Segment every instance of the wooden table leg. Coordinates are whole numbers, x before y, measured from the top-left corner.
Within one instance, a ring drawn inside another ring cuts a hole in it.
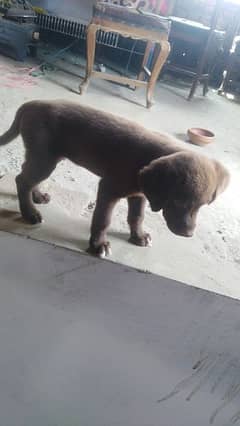
[[[84,80],[80,83],[79,89],[79,93],[82,94],[87,89],[94,66],[95,55],[96,45],[96,33],[98,29],[98,27],[94,24],[90,24],[87,29],[87,41],[86,39],[87,45],[87,57],[86,72]]]
[[[147,108],[149,108],[153,105],[153,101],[152,101],[155,85],[162,68],[166,61],[171,49],[169,42],[166,40],[159,42],[156,43],[160,44],[161,50],[159,55],[154,65],[152,70],[152,74],[148,84],[147,91]]]
[[[144,56],[143,61],[141,66],[141,70],[139,74],[137,79],[141,81],[143,81],[145,76],[144,68],[147,64],[149,59],[149,56],[154,45],[155,44],[151,41],[148,41],[146,45],[145,53]]]
[[[206,96],[209,90],[209,76],[205,78],[203,84],[203,96]]]
[[[200,74],[196,74],[196,75],[193,80],[191,87],[190,92],[187,99],[189,100],[187,101],[191,101],[194,95],[196,90],[199,83],[199,78]]]
[[[223,80],[219,89],[218,88],[218,93],[220,94],[226,92],[230,77],[233,69],[234,63],[233,55],[231,55],[229,59],[228,66],[227,64],[227,69],[224,71],[223,76]]]

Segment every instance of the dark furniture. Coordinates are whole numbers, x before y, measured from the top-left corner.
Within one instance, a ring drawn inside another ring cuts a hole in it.
[[[191,100],[194,95],[199,82],[203,82],[203,95],[207,94],[211,67],[215,59],[214,55],[217,55],[226,33],[216,30],[216,28],[223,0],[217,0],[212,18],[210,27],[205,26],[200,23],[177,17],[170,17],[171,23],[171,30],[169,38],[171,46],[171,53],[167,63],[164,67],[164,71],[170,71],[188,77],[192,79],[192,84],[188,99]],[[150,41],[147,46],[139,78],[143,79],[151,67],[151,63],[154,63],[158,50],[156,46],[152,55],[153,46]]]
[[[169,71],[181,74],[192,79],[192,86],[188,97],[189,101],[193,97],[199,82],[203,83],[203,95],[207,94],[209,80],[211,69],[219,53],[223,47],[225,32],[207,27],[199,23],[175,17],[171,17],[172,27],[171,25],[170,41],[172,48],[172,52],[165,67],[165,71]]]
[[[231,24],[232,24],[227,34],[225,50],[225,65],[222,82],[218,92],[220,94],[228,92],[235,93],[240,93],[240,39],[239,35],[240,29],[240,8],[238,8],[234,17]]]
[[[37,44],[39,39],[39,26],[35,23],[36,15],[31,6],[26,1],[22,0],[14,3],[14,7],[12,7],[10,2],[5,4],[9,7],[0,7],[0,52],[17,60],[23,61],[29,53],[36,53]]]
[[[39,30],[37,25],[33,22],[25,22],[21,23],[14,21],[5,19],[0,17],[0,52],[8,56],[20,61],[24,61],[29,53],[35,53],[37,46],[39,35]]]
[[[240,42],[239,40],[236,44],[235,50],[232,52],[230,54],[227,66],[221,86],[219,89],[218,93],[220,94],[225,93],[235,93],[239,95],[240,93]]]

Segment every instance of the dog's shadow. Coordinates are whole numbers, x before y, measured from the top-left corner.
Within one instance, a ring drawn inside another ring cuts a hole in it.
[[[189,139],[186,133],[175,133],[175,137],[180,140],[186,143],[190,143]]]
[[[130,233],[122,232],[111,230],[108,232],[108,236],[111,237],[113,237],[119,240],[121,240],[127,242],[128,242],[130,235]]]
[[[11,210],[7,208],[0,207],[0,220],[3,219],[4,221],[9,220],[13,222],[23,222],[19,211],[12,209]],[[17,203],[17,194],[15,194],[11,192],[1,192],[0,195],[0,199],[13,202],[16,201]]]
[[[33,231],[42,226],[40,225],[31,225],[24,220],[20,214],[19,210],[15,210],[13,205],[13,208],[11,209],[0,207],[0,230],[4,231],[23,232],[25,236],[25,234],[31,235],[31,231]],[[88,245],[88,239],[81,238],[81,235],[77,236],[76,235],[76,239],[71,237],[70,239],[62,235],[61,231],[51,227],[51,238],[53,244],[57,242],[57,245],[65,247],[67,246],[71,249],[75,246],[79,250],[86,252]],[[109,238],[113,237],[115,239],[123,241],[127,243],[129,239],[130,233],[111,230],[109,230],[108,234]],[[0,195],[0,199],[4,199],[13,201],[17,201],[17,195],[9,192],[2,192]]]
[[[11,210],[0,208],[0,219],[8,219],[16,221],[17,216],[20,216],[19,212]]]
[[[7,226],[9,229],[10,223],[17,225],[16,224],[26,227],[31,227],[22,217],[19,211],[12,210],[5,208],[0,208],[0,229],[1,227],[1,220],[6,223],[7,222],[8,222],[8,226]]]
[[[13,201],[17,201],[18,198],[16,193],[4,191],[5,192],[0,192],[0,199],[2,198],[6,198],[11,200],[11,201],[15,200]]]

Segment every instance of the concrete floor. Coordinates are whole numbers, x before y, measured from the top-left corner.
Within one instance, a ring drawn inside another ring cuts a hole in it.
[[[199,218],[198,228],[195,237],[190,240],[174,237],[168,230],[161,215],[146,211],[146,228],[153,231],[155,239],[153,249],[143,249],[136,251],[131,246],[123,245],[122,239],[114,241],[117,252],[117,261],[145,269],[145,259],[148,258],[148,269],[171,278],[234,297],[240,298],[239,280],[240,274],[240,189],[239,183],[240,173],[239,167],[240,153],[239,135],[240,131],[239,105],[222,98],[211,92],[206,99],[198,96],[190,103],[185,101],[187,90],[160,83],[155,94],[156,104],[150,111],[144,108],[145,100],[143,91],[134,93],[124,88],[101,81],[93,81],[86,95],[80,97],[74,93],[79,79],[61,72],[53,72],[44,77],[28,79],[24,70],[19,70],[19,64],[0,56],[0,111],[1,115],[0,132],[5,131],[12,120],[17,107],[26,100],[37,98],[45,99],[54,98],[64,98],[83,103],[133,119],[151,129],[165,131],[182,137],[189,127],[200,126],[212,129],[217,135],[216,142],[203,149],[190,146],[190,149],[195,149],[217,158],[231,170],[232,180],[228,191],[211,206],[203,208]],[[59,208],[67,212],[68,220],[85,218],[90,222],[92,211],[88,206],[95,201],[97,182],[96,177],[81,169],[67,162],[62,162],[49,181],[53,189],[62,187]],[[19,171],[23,158],[22,144],[17,141],[1,149],[0,164],[0,172],[3,176],[8,172],[15,174]],[[123,238],[127,239],[126,206],[123,201],[116,211],[111,230],[123,233]],[[78,192],[78,196],[73,195]]]
[[[239,302],[153,275],[139,272],[130,268],[13,235],[0,232],[1,255],[0,260],[0,425],[8,426],[199,426],[211,424],[218,426],[240,425],[240,365],[239,361],[240,339]]]

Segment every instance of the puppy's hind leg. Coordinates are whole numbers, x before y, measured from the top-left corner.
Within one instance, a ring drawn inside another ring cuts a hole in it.
[[[144,213],[146,202],[146,198],[143,196],[133,196],[128,198],[128,222],[130,229],[130,235],[129,242],[138,246],[146,247],[150,247],[152,244],[152,240],[150,234],[144,232],[142,228],[144,217]]]
[[[27,153],[26,161],[23,166],[22,171],[16,178],[16,182],[19,201],[20,209],[22,216],[28,223],[33,224],[41,223],[42,219],[41,215],[38,210],[34,207],[32,200],[33,201],[34,192],[38,191],[38,194],[40,194],[37,185],[42,181],[48,178],[52,172],[55,168],[57,163],[55,158],[51,157],[52,156],[37,155],[33,153]]]
[[[47,193],[42,193],[42,192],[38,186],[35,186],[33,190],[32,191],[32,199],[35,204],[46,204],[50,202],[51,198],[49,194]],[[23,170],[25,166],[25,161],[22,166],[22,170]]]

